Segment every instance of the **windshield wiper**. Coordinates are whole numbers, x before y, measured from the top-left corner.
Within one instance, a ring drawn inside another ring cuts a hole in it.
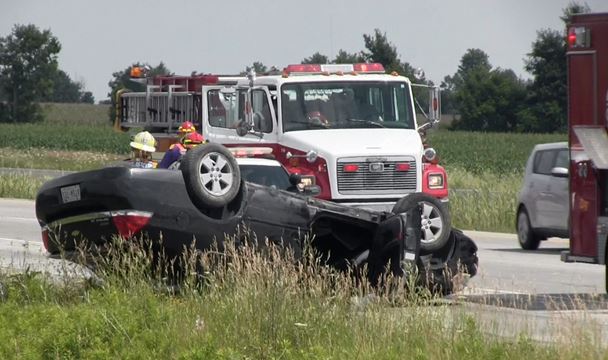
[[[352,118],[348,118],[347,121],[351,122],[355,122],[368,124],[370,125],[374,125],[377,127],[384,128],[386,127],[382,124],[378,122],[370,120],[360,119]]]

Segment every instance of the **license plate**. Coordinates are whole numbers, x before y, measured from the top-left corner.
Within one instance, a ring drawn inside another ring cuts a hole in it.
[[[73,185],[61,188],[61,195],[63,203],[67,203],[81,200],[81,196],[80,187],[77,183],[76,185]]]

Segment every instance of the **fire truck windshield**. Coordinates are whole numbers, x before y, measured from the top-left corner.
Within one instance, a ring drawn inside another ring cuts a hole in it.
[[[370,81],[350,82],[325,82],[285,83],[281,89],[281,104],[283,128],[285,132],[289,131],[323,129],[364,128],[393,128],[414,129],[415,127],[409,88],[405,82],[374,82]]]

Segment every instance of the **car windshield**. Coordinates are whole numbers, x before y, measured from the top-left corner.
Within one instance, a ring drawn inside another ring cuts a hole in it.
[[[414,129],[414,123],[409,88],[405,82],[382,82],[363,81],[359,82],[326,82],[288,83],[283,85],[281,89],[281,103],[283,127],[285,132],[300,130],[354,128],[395,128]]]
[[[281,190],[287,190],[292,187],[292,186],[289,180],[289,175],[283,167],[279,166],[257,165],[250,164],[244,165],[239,165],[241,175],[246,181],[267,186],[273,186]]]

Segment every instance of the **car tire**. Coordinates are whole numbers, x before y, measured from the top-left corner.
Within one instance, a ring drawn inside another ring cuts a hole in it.
[[[534,233],[529,220],[529,217],[525,208],[522,208],[518,211],[516,229],[517,227],[517,235],[519,243],[522,249],[527,250],[535,250],[539,247],[541,239],[537,236]]]
[[[182,160],[180,166],[185,183],[187,191],[193,203],[201,209],[216,208],[220,208],[226,205],[238,195],[241,185],[241,177],[239,167],[234,157],[227,148],[219,144],[212,143],[195,147],[194,149],[188,151]]]
[[[397,214],[405,213],[415,206],[419,204],[423,207],[421,223],[421,250],[425,252],[432,252],[443,248],[446,244],[449,238],[451,230],[451,215],[445,205],[438,199],[423,193],[415,193],[404,197],[397,202],[392,209],[392,213]]]

